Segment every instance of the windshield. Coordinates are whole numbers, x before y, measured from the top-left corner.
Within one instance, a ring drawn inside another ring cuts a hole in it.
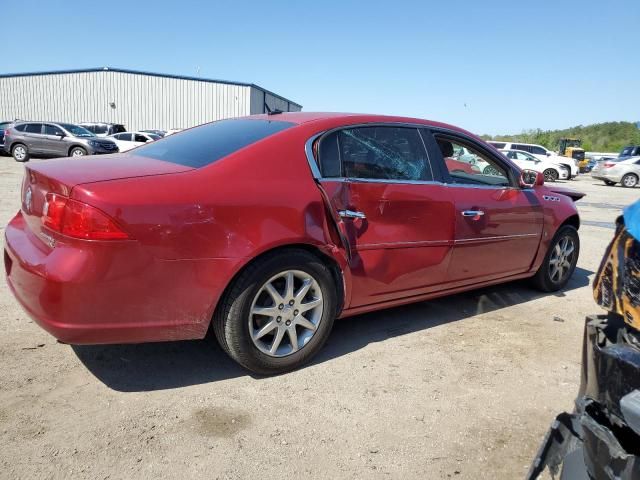
[[[72,135],[76,137],[95,137],[95,134],[84,128],[77,125],[63,123],[59,125]]]

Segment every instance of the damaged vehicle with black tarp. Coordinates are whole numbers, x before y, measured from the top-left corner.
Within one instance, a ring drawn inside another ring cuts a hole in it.
[[[584,335],[581,383],[574,413],[562,413],[555,419],[542,444],[527,476],[529,480],[536,479],[547,468],[554,477],[560,473],[560,480],[605,479],[627,480],[640,479],[640,200],[627,208],[617,222],[615,235],[606,252],[594,282],[594,297],[597,303],[607,310],[607,314],[587,316]]]

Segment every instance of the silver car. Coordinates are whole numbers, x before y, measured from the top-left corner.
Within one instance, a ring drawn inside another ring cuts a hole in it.
[[[591,172],[592,178],[604,181],[604,183],[611,186],[619,183],[624,187],[632,188],[639,184],[640,178],[640,155],[625,159],[611,159],[598,161]]]
[[[117,153],[119,149],[113,139],[99,138],[91,132],[75,124],[51,122],[17,122],[4,132],[4,150],[12,155],[16,161],[21,162],[27,161],[31,155],[41,156],[58,157],[76,156]]]

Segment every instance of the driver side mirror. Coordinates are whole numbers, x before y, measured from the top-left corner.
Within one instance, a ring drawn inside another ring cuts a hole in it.
[[[542,186],[544,183],[544,175],[540,172],[525,169],[521,173],[519,181],[521,188],[532,188],[536,186]]]
[[[551,152],[547,151],[546,154],[548,157],[551,156]]]

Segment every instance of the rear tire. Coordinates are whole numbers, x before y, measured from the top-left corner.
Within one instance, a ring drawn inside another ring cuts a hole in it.
[[[70,150],[69,155],[71,157],[86,156],[87,152],[84,148],[80,147],[75,147]]]
[[[535,287],[545,292],[551,292],[560,290],[565,286],[573,274],[577,263],[580,247],[580,241],[576,228],[570,225],[563,225],[556,233],[551,242],[542,264],[536,274],[532,279],[532,282]]]
[[[245,368],[255,373],[266,375],[283,373],[298,368],[310,360],[323,346],[330,334],[337,310],[337,296],[331,272],[317,257],[303,250],[292,249],[273,253],[257,260],[242,272],[227,289],[217,308],[213,318],[213,330],[220,345],[229,356]],[[312,285],[299,301],[291,299],[293,294],[302,292],[306,282]],[[319,298],[318,306],[309,309],[310,302],[317,303]],[[290,277],[292,288],[288,289]],[[264,311],[264,315],[255,311]]]
[[[23,144],[19,143],[12,146],[11,152],[13,157],[15,161],[20,162],[24,162],[28,161],[30,157],[28,147]]]
[[[607,180],[604,180],[605,185],[610,186],[614,186],[615,184],[615,182]]]
[[[635,187],[638,183],[638,176],[632,173],[627,173],[629,174],[624,175],[621,180],[621,185],[626,188],[631,188]]]

